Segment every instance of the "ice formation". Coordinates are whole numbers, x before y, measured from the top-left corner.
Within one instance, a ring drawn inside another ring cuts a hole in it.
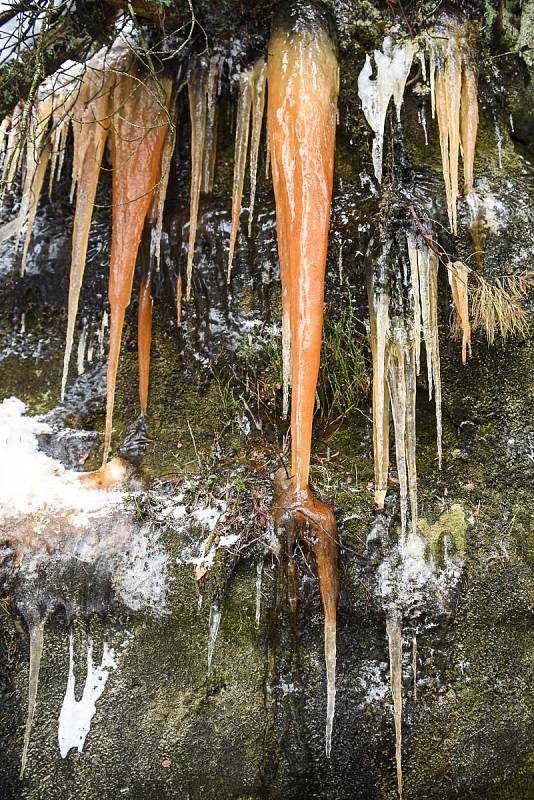
[[[91,722],[96,712],[96,703],[104,691],[111,670],[117,667],[114,650],[104,642],[102,656],[100,665],[93,665],[93,641],[89,637],[87,645],[86,676],[83,690],[80,700],[76,700],[75,691],[74,658],[74,638],[71,630],[69,637],[69,669],[66,689],[60,713],[58,731],[58,740],[61,757],[65,759],[71,749],[75,748],[81,753],[91,726]]]
[[[445,16],[427,38],[429,53],[429,76],[432,104],[432,116],[437,116],[449,222],[451,231],[457,234],[458,163],[461,144],[464,171],[464,192],[466,196],[474,187],[474,160],[478,125],[477,72],[473,57],[473,48],[469,45],[472,34],[466,22],[452,17]]]
[[[362,105],[362,109],[367,121],[374,133],[372,153],[375,177],[380,183],[382,178],[384,129],[387,111],[391,100],[393,98],[398,119],[400,119],[400,114],[406,82],[411,68],[414,52],[414,47],[411,41],[395,44],[390,37],[386,37],[383,43],[382,51],[374,50],[374,60],[376,67],[376,79],[371,78],[373,70],[370,57],[367,53],[365,63],[358,77],[358,92]]]
[[[278,474],[274,505],[277,528],[286,531],[290,542],[289,565],[292,561],[292,550],[299,535],[311,544],[315,557],[324,612],[325,653],[327,684],[326,755],[330,756],[335,699],[336,615],[338,592],[338,572],[334,517],[331,507],[316,499],[308,485],[313,415],[322,339],[324,284],[333,175],[338,86],[338,67],[335,47],[323,12],[314,4],[293,3],[287,19],[282,13],[273,26],[268,59],[268,130],[276,208],[276,218],[285,325],[289,322],[291,347],[291,442],[292,462],[290,478],[285,478],[283,472]]]

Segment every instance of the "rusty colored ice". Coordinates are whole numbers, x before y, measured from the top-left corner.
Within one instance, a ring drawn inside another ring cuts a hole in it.
[[[134,75],[123,75],[113,92],[112,147],[113,178],[112,183],[113,211],[111,252],[109,274],[110,329],[107,380],[106,424],[103,463],[107,461],[111,439],[115,388],[123,326],[126,309],[130,303],[136,258],[145,219],[153,198],[153,193],[159,178],[163,147],[168,126],[165,92],[161,85],[153,81],[141,81]]]
[[[315,557],[325,617],[325,655],[327,670],[327,706],[326,753],[330,754],[335,695],[335,635],[338,574],[334,516],[331,508],[316,499],[308,485],[314,405],[321,350],[324,296],[324,284],[333,175],[338,84],[338,69],[335,44],[322,6],[317,3],[291,3],[283,7],[275,23],[269,46],[268,69],[268,126],[276,207],[277,235],[281,274],[284,317],[289,320],[291,349],[291,415],[292,461],[291,475],[275,501],[276,514],[283,529],[294,526],[296,534],[311,542]]]

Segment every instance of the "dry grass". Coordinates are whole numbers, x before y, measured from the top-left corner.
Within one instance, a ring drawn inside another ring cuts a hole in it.
[[[510,338],[525,338],[530,328],[530,322],[528,313],[524,306],[524,302],[534,281],[534,273],[529,272],[518,275],[501,276],[492,283],[474,272],[470,272],[469,295],[470,316],[473,331],[479,331],[484,334],[489,344],[493,345],[498,336],[503,342]],[[457,314],[453,315],[452,331],[455,338],[461,338],[462,330]]]

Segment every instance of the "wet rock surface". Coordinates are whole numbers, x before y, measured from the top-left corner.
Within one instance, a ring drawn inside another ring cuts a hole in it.
[[[385,510],[374,511],[370,395],[360,391],[358,407],[341,415],[317,411],[311,476],[315,488],[336,510],[341,589],[337,630],[337,693],[331,759],[324,755],[326,708],[322,605],[316,578],[304,552],[296,552],[299,603],[295,621],[290,614],[291,586],[269,517],[273,474],[285,457],[279,373],[270,374],[279,345],[280,295],[273,197],[262,144],[252,237],[246,236],[247,215],[242,216],[229,290],[226,284],[234,146],[230,123],[220,122],[214,193],[201,196],[191,302],[183,304],[181,328],[177,328],[175,302],[178,268],[185,276],[189,194],[188,107],[182,112],[164,219],[161,272],[157,275],[148,427],[139,421],[134,303],[127,318],[117,384],[114,447],[132,465],[103,514],[73,521],[72,511],[41,500],[33,515],[1,512],[0,527],[0,783],[5,800],[200,798],[299,798],[389,800],[397,797],[394,728],[386,621],[393,609],[402,616],[402,754],[405,797],[423,800],[521,800],[532,796],[532,687],[534,386],[532,337],[489,346],[475,334],[472,359],[462,368],[459,343],[450,336],[451,301],[445,274],[439,277],[440,346],[443,398],[443,468],[437,471],[434,409],[421,376],[417,394],[419,534],[406,558],[399,558],[400,507],[393,449]],[[105,411],[106,293],[109,240],[109,177],[104,174],[90,237],[88,262],[74,349],[86,328],[80,375],[73,360],[65,401],[59,403],[72,214],[66,181],[51,199],[42,198],[23,282],[9,242],[1,244],[0,400],[15,395],[29,407],[16,424],[37,414],[48,428],[35,434],[54,477],[63,487],[61,465],[74,473],[100,465]],[[379,48],[391,20],[374,6],[334,3],[342,69],[326,297],[326,316],[335,319],[349,303],[361,332],[367,374],[365,270],[379,251],[382,211],[373,176],[371,141],[357,98],[357,77],[371,48]],[[526,270],[534,255],[532,196],[534,176],[528,118],[514,140],[502,102],[508,88],[513,103],[523,66],[513,72],[485,42],[480,53],[480,125],[474,180],[486,200],[487,218],[484,265],[487,276]],[[412,202],[446,227],[447,215],[436,122],[430,117],[428,100],[408,81],[400,124],[387,121],[383,174],[391,204]],[[62,757],[60,746],[76,728],[63,711],[69,674],[71,633],[76,702],[89,702],[88,651],[92,641],[92,669],[106,668],[107,677],[79,753],[75,745]],[[28,702],[30,626],[46,618],[35,711],[24,778],[19,777]],[[459,238],[440,230],[442,247],[467,260],[474,249],[467,232],[468,209],[459,201]],[[220,120],[234,104],[225,84],[221,99]],[[258,48],[264,35],[239,15]],[[428,142],[417,113],[426,102]],[[209,637],[214,651],[208,676]]]

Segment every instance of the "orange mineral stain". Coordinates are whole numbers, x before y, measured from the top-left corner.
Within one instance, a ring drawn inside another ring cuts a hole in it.
[[[277,235],[281,274],[284,319],[289,322],[291,354],[291,414],[292,466],[290,478],[279,482],[275,500],[275,515],[278,527],[287,531],[290,526],[295,533],[287,539],[294,542],[299,536],[309,543],[314,553],[325,617],[325,655],[327,670],[327,704],[326,753],[330,754],[335,697],[336,609],[338,594],[338,574],[334,516],[331,507],[317,500],[308,486],[313,416],[322,338],[324,284],[333,175],[338,85],[338,69],[335,43],[323,8],[315,2],[284,5],[275,23],[269,46],[268,67],[268,127],[276,208]]]
[[[123,326],[126,309],[130,303],[136,258],[145,219],[153,199],[153,192],[159,180],[163,148],[168,127],[165,91],[156,82],[138,81],[135,76],[123,75],[113,91],[112,148],[112,191],[113,203],[111,252],[109,274],[110,332],[107,383],[106,423],[103,464],[107,461],[110,448],[115,389]]]

